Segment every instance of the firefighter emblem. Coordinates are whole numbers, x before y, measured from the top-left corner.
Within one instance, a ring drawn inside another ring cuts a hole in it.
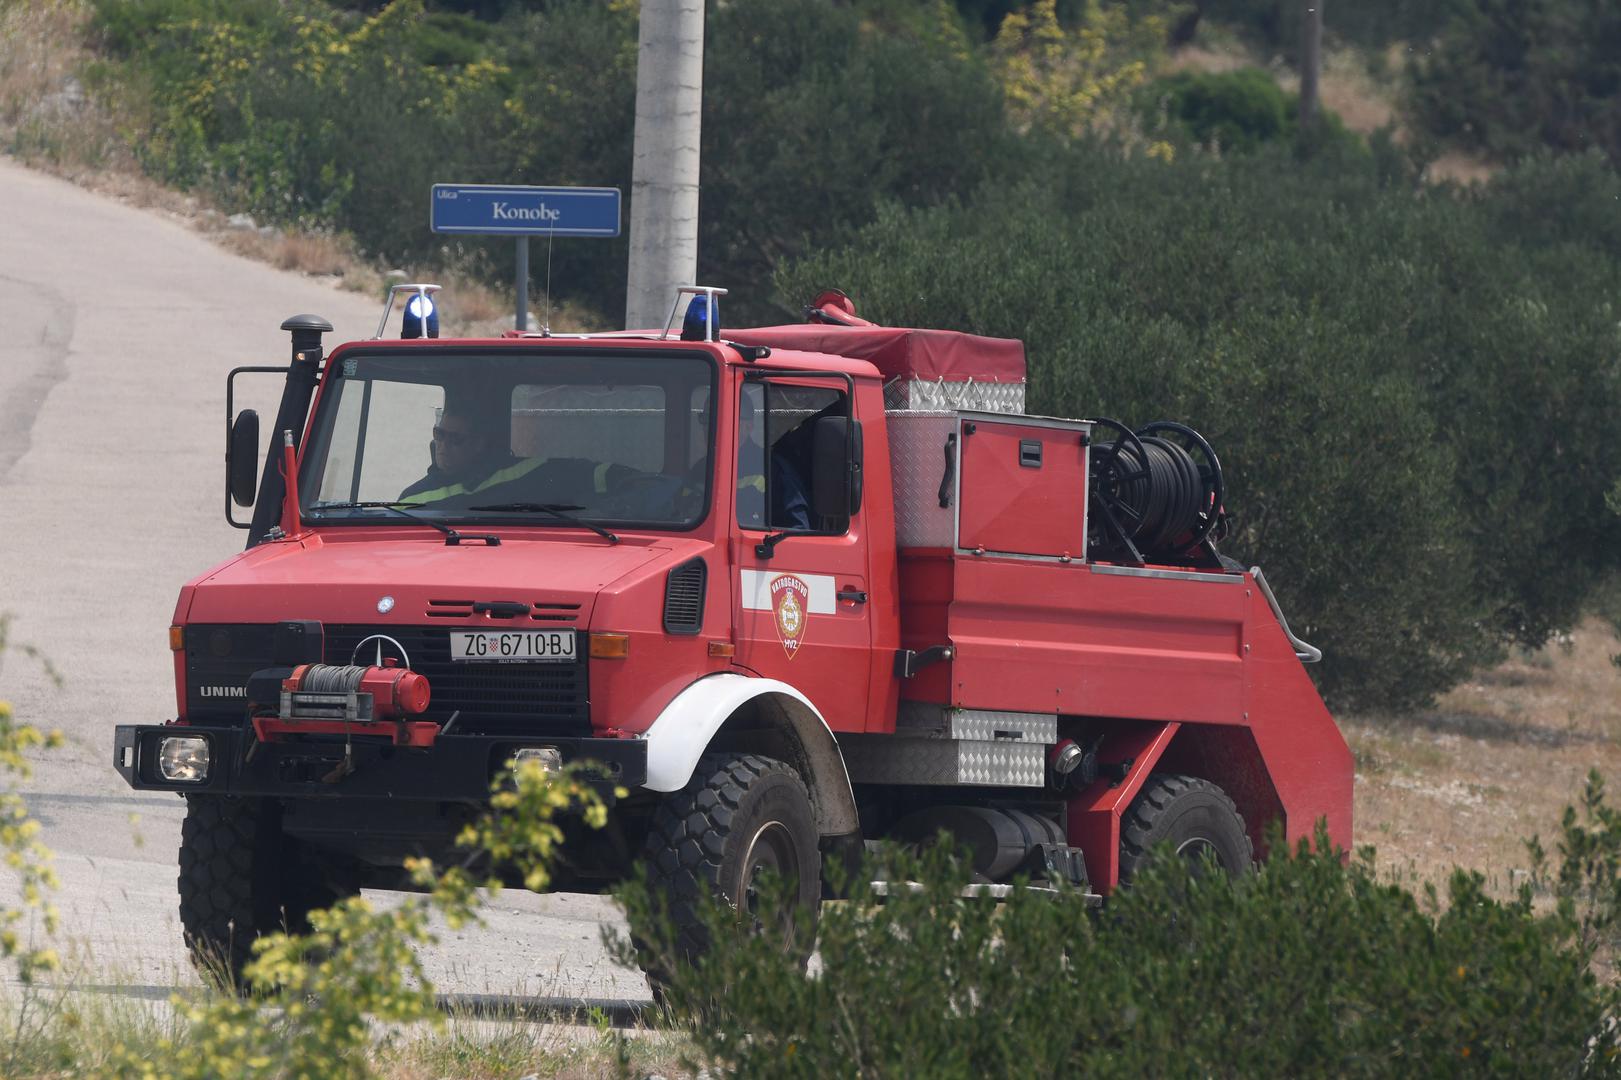
[[[794,657],[803,640],[806,627],[809,598],[809,588],[801,578],[793,575],[781,575],[771,581],[770,590],[775,624],[780,639],[789,658]]]

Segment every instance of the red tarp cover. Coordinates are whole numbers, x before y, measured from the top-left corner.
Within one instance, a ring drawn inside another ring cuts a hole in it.
[[[720,337],[737,343],[842,356],[871,362],[887,380],[898,376],[931,380],[1017,382],[1025,380],[1024,344],[1017,340],[975,336],[954,331],[873,326],[850,327],[808,324],[723,330]]]

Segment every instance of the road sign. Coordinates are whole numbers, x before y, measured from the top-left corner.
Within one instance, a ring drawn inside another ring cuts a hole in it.
[[[431,194],[431,227],[434,232],[449,233],[573,237],[617,237],[620,233],[621,192],[615,188],[435,184]]]

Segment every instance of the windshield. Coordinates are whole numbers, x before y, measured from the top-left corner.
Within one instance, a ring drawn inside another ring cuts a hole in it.
[[[398,503],[416,517],[459,522],[500,521],[555,528],[578,521],[683,529],[697,524],[706,511],[711,441],[708,419],[716,367],[707,356],[687,354],[636,355],[542,351],[446,349],[352,354],[333,363],[299,473],[303,515],[311,521],[401,521],[382,507],[341,506],[354,503]]]

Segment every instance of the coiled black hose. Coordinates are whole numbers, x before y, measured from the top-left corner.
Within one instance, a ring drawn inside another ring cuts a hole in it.
[[[1123,525],[1126,538],[1144,553],[1163,551],[1196,529],[1208,498],[1200,471],[1190,454],[1176,443],[1149,435],[1133,441],[1097,444],[1092,452],[1101,459],[1119,460],[1113,469],[1118,479],[1108,494],[1115,519]]]

